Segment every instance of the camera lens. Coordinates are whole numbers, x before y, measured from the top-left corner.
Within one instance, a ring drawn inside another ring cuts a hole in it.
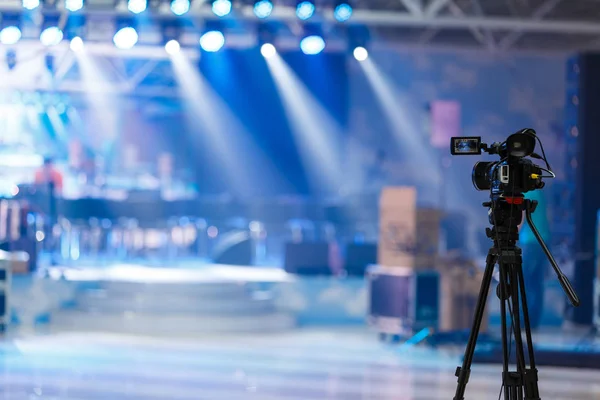
[[[480,191],[487,190],[491,189],[491,171],[489,170],[493,162],[477,162],[474,167],[472,173],[472,181],[475,188]]]

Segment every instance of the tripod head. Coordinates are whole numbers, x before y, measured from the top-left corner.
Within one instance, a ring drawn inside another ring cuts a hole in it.
[[[525,212],[526,220],[530,228],[550,263],[565,294],[572,305],[576,307],[580,305],[580,301],[568,278],[561,270],[536,227],[533,221],[532,215],[538,205],[538,201],[526,199],[522,195],[519,197],[503,197],[494,201],[483,203],[483,206],[489,208],[489,218],[492,228],[486,228],[486,235],[494,241],[494,247],[500,249],[515,248],[519,238],[518,226],[522,223],[523,210]]]
[[[578,306],[580,302],[568,279],[560,269],[534,224],[531,215],[537,206],[537,202],[525,199],[524,194],[530,191],[542,189],[545,185],[543,177],[553,178],[555,177],[546,158],[541,141],[533,129],[527,128],[510,135],[503,143],[493,143],[490,147],[481,141],[481,137],[451,137],[451,154],[456,155],[472,155],[484,152],[500,156],[500,161],[484,162],[477,162],[473,168],[472,177],[473,184],[477,190],[490,190],[490,201],[483,204],[489,211],[489,221],[493,228],[486,228],[486,235],[493,240],[495,249],[506,249],[515,248],[519,238],[518,228],[522,221],[523,212],[525,212],[527,222],[551,264],[566,295],[573,306]],[[541,159],[545,162],[547,168],[540,167],[525,157]],[[536,141],[539,141],[543,156],[534,153]],[[544,171],[551,175],[543,176]]]

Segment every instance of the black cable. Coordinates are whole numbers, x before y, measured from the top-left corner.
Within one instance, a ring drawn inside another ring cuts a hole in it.
[[[549,164],[546,157],[542,142],[539,136],[535,135],[535,137],[539,143],[541,148],[542,154],[543,159],[546,164],[547,168],[551,171],[552,169]]]

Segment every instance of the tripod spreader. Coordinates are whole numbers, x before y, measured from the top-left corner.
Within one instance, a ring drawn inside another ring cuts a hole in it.
[[[525,213],[527,222],[533,233],[548,259],[552,266],[564,292],[572,305],[576,307],[580,305],[580,301],[569,280],[564,274],[558,265],[542,238],[533,222],[532,215],[538,205],[538,201],[525,200]]]

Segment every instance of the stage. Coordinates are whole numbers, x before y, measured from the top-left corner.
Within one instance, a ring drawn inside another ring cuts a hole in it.
[[[67,333],[23,337],[5,341],[2,345],[4,354],[0,379],[0,396],[16,400],[42,399],[183,400],[251,399],[270,400],[340,399],[347,400],[446,400],[453,397],[456,381],[454,371],[459,360],[457,350],[437,351],[427,348],[412,348],[401,351],[396,347],[378,343],[371,333],[362,328],[342,329],[312,329],[262,335],[234,334],[182,339],[146,337],[100,333]],[[600,396],[600,387],[592,382],[600,381],[600,371],[555,369],[543,367],[540,371],[540,390],[543,400],[594,400]],[[496,399],[500,389],[501,367],[475,365],[467,391],[467,399]]]

